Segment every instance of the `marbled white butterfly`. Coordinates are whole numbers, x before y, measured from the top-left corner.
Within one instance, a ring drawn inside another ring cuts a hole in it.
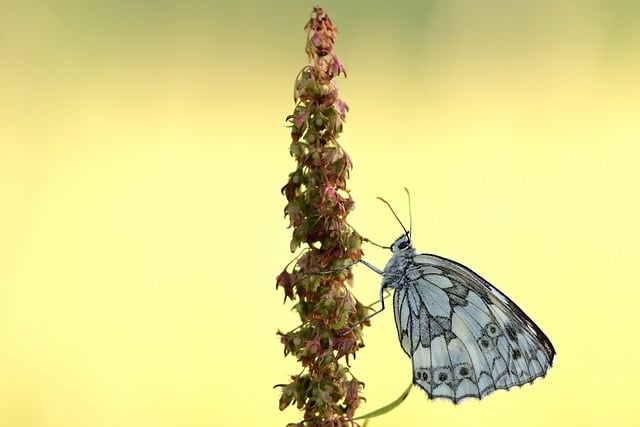
[[[457,403],[466,398],[481,398],[498,389],[507,389],[529,383],[539,377],[544,377],[551,366],[555,355],[554,347],[542,330],[508,297],[470,269],[454,261],[433,254],[417,254],[412,245],[410,233],[406,232],[391,245],[392,256],[382,271],[364,260],[359,261],[383,276],[379,297],[383,307],[368,318],[384,310],[384,294],[386,289],[394,289],[393,305],[398,337],[404,352],[411,358],[413,367],[413,383],[425,391],[430,399],[443,398]]]

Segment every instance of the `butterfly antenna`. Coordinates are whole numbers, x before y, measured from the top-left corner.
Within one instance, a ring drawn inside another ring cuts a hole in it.
[[[388,206],[394,216],[401,226],[403,230],[407,236],[410,236],[410,234],[405,227],[402,222],[397,215],[391,206],[386,200],[381,197],[376,197]]]
[[[409,237],[411,237],[412,229],[412,215],[411,202],[411,198],[410,193],[407,187],[404,187],[405,192],[407,193],[409,209],[410,224],[409,233]]]

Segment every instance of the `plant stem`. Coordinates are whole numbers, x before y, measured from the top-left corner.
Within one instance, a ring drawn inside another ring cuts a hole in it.
[[[290,154],[296,159],[297,165],[282,190],[288,202],[285,208],[293,233],[290,245],[291,252],[304,248],[289,272],[287,266],[278,277],[276,287],[283,288],[286,298],[296,302],[294,307],[303,323],[293,331],[286,333],[279,332],[285,355],[294,355],[303,367],[302,373],[291,376],[291,381],[281,386],[280,410],[284,409],[293,403],[304,413],[304,419],[292,426],[338,426],[357,425],[353,420],[355,411],[363,399],[359,394],[364,384],[356,379],[348,369],[349,356],[355,355],[362,343],[362,328],[367,322],[349,331],[349,327],[367,315],[367,309],[354,298],[349,289],[353,279],[350,269],[340,269],[344,264],[360,259],[362,238],[350,228],[345,218],[355,206],[346,185],[352,165],[349,157],[337,140],[341,132],[348,107],[339,97],[335,78],[346,73],[333,49],[337,31],[322,8],[316,6],[305,28],[307,35],[306,51],[310,62],[299,73],[295,83],[294,96],[296,104],[293,114],[287,117],[291,130]],[[344,357],[346,366],[340,363]]]

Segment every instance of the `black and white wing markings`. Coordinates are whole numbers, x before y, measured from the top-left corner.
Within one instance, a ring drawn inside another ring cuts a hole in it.
[[[398,335],[403,350],[412,359],[415,384],[426,391],[430,398],[446,398],[456,403],[466,398],[482,398],[497,389],[507,389],[525,384],[545,375],[553,361],[555,351],[550,341],[537,325],[509,298],[467,267],[442,257],[428,254],[416,254],[407,236],[397,239],[392,248],[394,255],[383,271],[383,288],[394,288],[394,312]],[[404,239],[408,245],[400,245]]]

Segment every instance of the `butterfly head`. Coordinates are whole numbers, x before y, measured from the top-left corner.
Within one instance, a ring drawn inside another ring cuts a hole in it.
[[[409,199],[410,225],[409,230],[407,230],[400,219],[391,206],[387,201],[380,197],[377,198],[387,205],[398,222],[404,231],[403,235],[396,239],[389,249],[395,254],[407,251],[408,252],[415,252],[414,248],[412,247],[411,238],[412,223],[411,218],[411,212],[410,195],[409,191],[406,187],[405,190]]]
[[[408,232],[397,238],[393,243],[390,248],[393,253],[408,251],[412,252],[415,249],[412,247],[412,243]]]

